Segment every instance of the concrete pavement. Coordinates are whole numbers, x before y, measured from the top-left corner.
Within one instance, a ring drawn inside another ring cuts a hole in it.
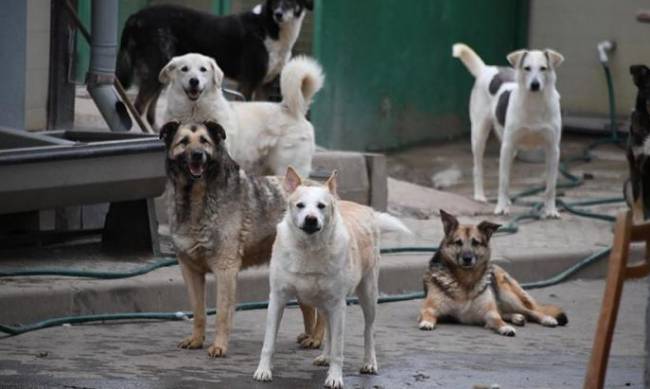
[[[300,350],[294,338],[302,327],[298,309],[288,309],[281,324],[274,369],[274,381],[269,384],[256,383],[252,380],[263,338],[265,311],[237,312],[228,358],[214,360],[208,359],[206,350],[178,350],[175,344],[191,330],[191,322],[135,322],[61,327],[0,339],[0,388],[48,387],[63,388],[319,388],[327,371],[310,363],[319,352],[312,350]],[[362,356],[362,314],[357,306],[348,307],[344,371],[346,388],[471,388],[496,384],[501,388],[580,388],[592,342],[604,281],[593,280],[572,282],[531,292],[541,301],[557,304],[565,308],[569,317],[568,327],[545,328],[531,323],[519,329],[516,338],[501,337],[483,328],[443,323],[433,332],[419,332],[415,322],[420,301],[383,304],[378,309],[376,333],[379,375],[367,377],[357,374]],[[644,315],[649,288],[644,280],[626,283],[613,344],[607,383],[607,388],[642,388],[643,384],[645,330]],[[209,321],[208,342],[212,338],[213,317]]]

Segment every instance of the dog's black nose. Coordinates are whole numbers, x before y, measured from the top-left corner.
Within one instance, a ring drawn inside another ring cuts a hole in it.
[[[192,151],[191,154],[191,160],[195,162],[204,160],[203,159],[203,152],[199,151]]]
[[[540,87],[540,83],[537,81],[533,81],[530,86],[532,91],[539,91]]]
[[[304,225],[310,227],[317,226],[318,222],[317,218],[313,216],[306,216],[304,220]]]
[[[199,84],[199,80],[195,78],[191,78],[189,81],[189,85],[192,87],[197,87]]]
[[[283,13],[279,11],[276,11],[274,14],[275,19],[278,21],[282,21],[283,17]]]
[[[468,253],[464,253],[462,256],[462,264],[467,266],[472,264],[474,257],[472,254]]]

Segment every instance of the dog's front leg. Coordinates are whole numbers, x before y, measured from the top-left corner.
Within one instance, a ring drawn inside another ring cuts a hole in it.
[[[202,347],[205,337],[206,322],[205,301],[205,275],[192,269],[180,260],[180,265],[183,277],[187,288],[190,301],[193,312],[193,326],[192,335],[181,341],[178,345],[179,348],[196,349]]]
[[[322,326],[326,328],[323,329],[323,352],[318,356],[314,359],[313,364],[319,366],[329,366],[330,355],[331,349],[331,335],[330,322],[327,315],[323,309],[317,309],[317,327],[318,325],[318,321],[322,321]]]
[[[278,330],[286,304],[288,299],[283,293],[271,293],[270,301],[267,312],[267,320],[263,346],[260,357],[260,361],[257,369],[254,374],[254,379],[260,381],[272,381],[272,358]]]
[[[219,269],[215,271],[217,286],[217,306],[216,329],[216,335],[213,343],[208,350],[208,354],[211,358],[222,357],[226,354],[228,347],[228,343],[232,326],[236,301],[236,293],[237,275],[239,270],[239,266],[234,265],[225,269]]]
[[[418,320],[418,325],[419,329],[429,331],[434,329],[437,323],[437,318],[441,316],[441,314],[448,313],[444,310],[440,311],[443,304],[442,292],[432,282],[428,274],[423,281],[423,284],[425,292],[425,298],[422,303]]]
[[[316,309],[310,306],[303,304],[298,300],[303,317],[305,332],[301,334],[297,337],[297,341],[302,348],[317,349],[320,347],[323,338],[324,326],[322,315],[318,313]]]
[[[346,309],[345,299],[342,300],[327,313],[329,323],[328,334],[330,339],[329,368],[325,383],[325,387],[336,389],[343,387],[343,378],[342,373],[344,338],[344,328]]]
[[[484,192],[483,173],[483,160],[487,139],[491,130],[491,122],[487,119],[477,118],[472,120],[471,138],[471,145],[473,157],[473,172],[474,200],[482,202],[488,202]]]
[[[549,218],[559,218],[560,216],[556,206],[556,189],[560,154],[558,142],[554,142],[546,147],[546,185],[545,198],[544,217]]]
[[[508,136],[506,135],[501,145],[499,167],[499,176],[498,199],[494,213],[497,215],[506,215],[510,213],[509,185],[510,181],[510,173],[514,155],[515,148]],[[508,133],[508,129],[505,130],[504,135]]]
[[[496,305],[489,307],[485,315],[485,319],[486,327],[492,329],[501,335],[506,336],[515,336],[516,332],[514,328],[506,323],[501,317],[497,310]]]

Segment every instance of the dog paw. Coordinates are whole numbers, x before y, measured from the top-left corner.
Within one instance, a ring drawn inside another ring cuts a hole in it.
[[[524,315],[520,314],[512,314],[511,319],[511,323],[517,326],[524,326],[526,323],[526,319]]]
[[[548,208],[547,210],[546,208],[543,214],[544,218],[551,219],[558,219],[560,218],[560,214],[556,208]]]
[[[301,334],[297,336],[296,342],[298,343],[302,343],[302,341],[310,337],[310,335],[306,333],[301,333]]]
[[[435,327],[435,323],[429,321],[423,320],[418,324],[420,330],[429,331],[433,330]]]
[[[272,381],[272,372],[270,369],[258,367],[253,376],[253,378],[257,381]]]
[[[487,203],[488,201],[485,195],[483,194],[477,195],[479,194],[475,194],[473,198],[474,198],[475,201],[483,203]]]
[[[499,328],[498,331],[499,334],[504,336],[513,337],[516,335],[516,331],[515,330],[512,326],[506,325]]]
[[[558,325],[558,321],[554,318],[550,316],[543,316],[540,322],[540,323],[542,326],[551,327],[555,327]]]
[[[204,339],[198,337],[190,336],[180,342],[177,346],[178,348],[189,349],[198,349],[203,347],[203,345]]]
[[[360,372],[361,374],[365,374],[376,375],[378,371],[376,362],[367,362],[360,368]]]
[[[313,364],[317,366],[329,366],[329,359],[327,356],[323,355],[319,355],[313,360]]]
[[[324,384],[325,387],[333,389],[338,389],[343,388],[343,380],[342,375],[339,371],[339,373],[335,373],[329,372]]]
[[[225,346],[221,346],[213,344],[208,348],[208,356],[211,358],[217,358],[224,357],[227,351],[227,349]]]
[[[316,349],[320,348],[322,340],[320,339],[313,338],[313,337],[307,334],[300,334],[302,335],[298,336],[297,341],[299,343],[301,348],[308,349]]]
[[[494,214],[497,215],[509,215],[510,213],[510,206],[506,204],[498,203],[496,207],[495,206]]]

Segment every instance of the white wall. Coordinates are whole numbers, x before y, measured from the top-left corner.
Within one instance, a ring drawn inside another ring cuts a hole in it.
[[[646,0],[531,0],[531,16],[529,30],[529,47],[534,48],[554,48],[565,56],[566,61],[558,71],[558,88],[562,96],[562,106],[568,115],[608,115],[608,101],[606,85],[603,69],[598,61],[596,46],[599,41],[611,39],[617,42],[617,49],[611,57],[611,66],[619,116],[629,116],[636,91],[629,73],[629,65],[644,63],[650,65],[650,25],[636,22],[635,15],[638,9],[650,9],[650,2]]]

